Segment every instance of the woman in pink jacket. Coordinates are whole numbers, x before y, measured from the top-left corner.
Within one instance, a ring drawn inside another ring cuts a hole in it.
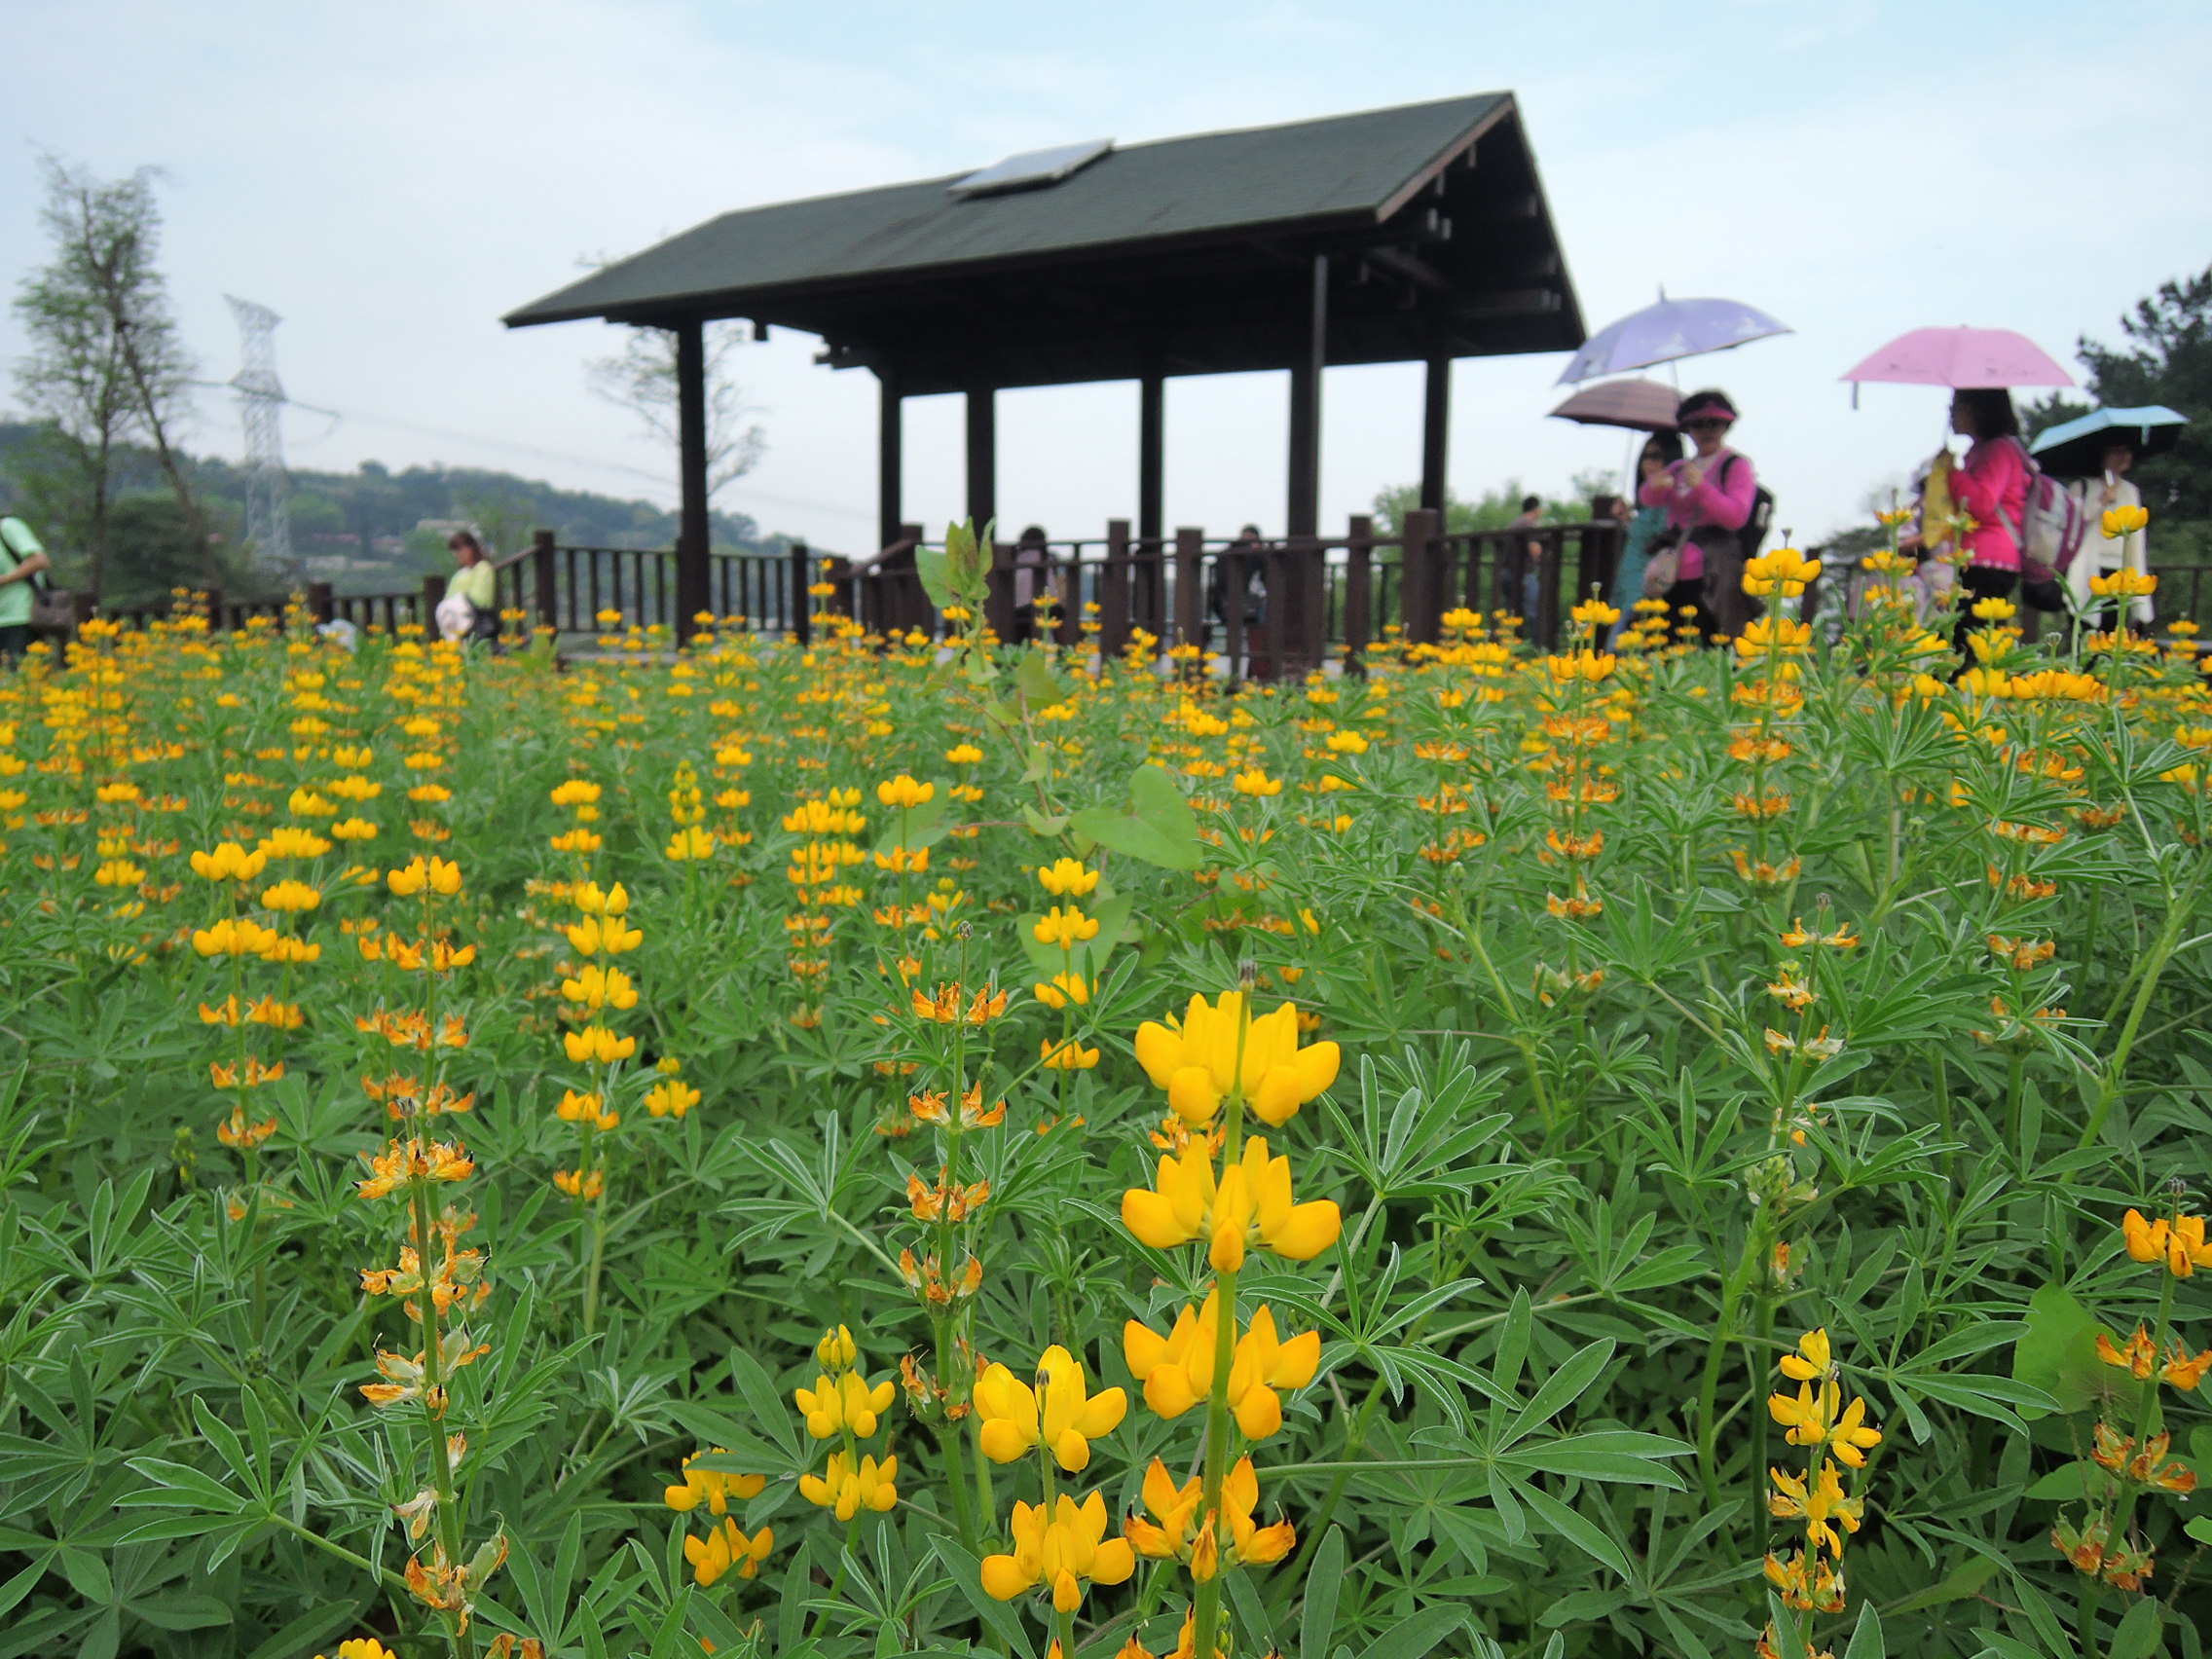
[[[1743,590],[1744,548],[1741,533],[1751,517],[1758,487],[1751,461],[1727,446],[1726,435],[1737,418],[1737,409],[1723,391],[1709,389],[1690,392],[1677,407],[1677,427],[1695,443],[1695,453],[1672,464],[1639,491],[1641,504],[1666,508],[1670,524],[1685,533],[1675,585],[1666,596],[1674,607],[1696,606],[1701,633],[1710,641],[1717,636],[1736,637],[1760,608]]]
[[[2016,414],[2009,392],[2002,388],[1962,388],[1955,393],[1951,414],[1952,430],[1970,440],[1970,448],[1948,484],[1954,500],[1974,522],[1975,528],[1965,534],[1962,544],[1969,561],[1960,573],[1966,593],[1954,636],[1954,649],[1967,650],[1967,635],[1978,624],[1971,609],[1976,600],[2009,597],[2021,578],[2017,533],[2022,525],[2030,475]]]

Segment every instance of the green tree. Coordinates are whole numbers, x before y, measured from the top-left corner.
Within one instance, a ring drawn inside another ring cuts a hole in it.
[[[2121,407],[2162,403],[2192,418],[2172,452],[2141,463],[2135,475],[2148,506],[2172,518],[2212,520],[2212,266],[2199,275],[2167,281],[2120,320],[2126,344],[2112,347],[2083,338],[2078,352],[2089,370],[2089,387],[2100,404]]]
[[[53,259],[24,278],[14,305],[32,346],[17,369],[18,387],[35,412],[51,419],[72,463],[82,501],[62,519],[84,525],[92,584],[97,593],[106,574],[108,529],[117,447],[129,436],[151,442],[210,579],[219,574],[206,525],[169,434],[188,403],[192,363],[184,350],[157,261],[160,226],[154,169],[142,167],[121,180],[103,180],[50,154],[39,161],[47,195],[40,221],[53,242]]]

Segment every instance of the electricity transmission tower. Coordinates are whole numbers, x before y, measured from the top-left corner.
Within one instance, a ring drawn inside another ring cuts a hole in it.
[[[241,368],[229,384],[239,392],[246,454],[247,510],[246,534],[263,565],[288,574],[294,563],[286,509],[287,480],[282,451],[280,417],[286,397],[276,371],[273,333],[280,317],[268,308],[234,296],[226,296],[241,332]]]

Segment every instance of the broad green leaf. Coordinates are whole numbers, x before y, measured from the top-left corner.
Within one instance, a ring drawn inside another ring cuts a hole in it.
[[[1886,1648],[1880,1616],[1872,1599],[1863,1603],[1843,1659],[1886,1659]]]
[[[1619,1545],[1596,1526],[1568,1505],[1531,1485],[1520,1488],[1520,1495],[1548,1527],[1625,1579],[1634,1579],[1634,1570]]]
[[[2121,1620],[2107,1648],[2107,1659],[2148,1659],[2161,1648],[2162,1637],[2159,1602],[2156,1596],[2139,1596]]]
[[[2062,1284],[2044,1284],[2031,1295],[2025,1332],[2015,1344],[2011,1376],[2051,1395],[2058,1411],[2069,1414],[2086,1409],[2098,1397],[2103,1380],[2095,1346],[2097,1326],[2086,1309]],[[2019,1415],[2030,1421],[2048,1414],[2044,1410],[2022,1405]]]
[[[1138,766],[1129,780],[1127,801],[1123,807],[1093,806],[1074,814],[1070,827],[1108,850],[1163,867],[1182,870],[1195,869],[1203,862],[1204,848],[1198,836],[1197,817],[1166,770],[1147,764]]]
[[[1426,1607],[1393,1626],[1364,1650],[1361,1659],[1419,1659],[1472,1618],[1471,1610],[1461,1605],[1445,1604]]]

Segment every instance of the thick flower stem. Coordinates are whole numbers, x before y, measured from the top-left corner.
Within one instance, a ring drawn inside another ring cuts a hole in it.
[[[2120,1092],[2128,1057],[2164,969],[2175,950],[2192,914],[2208,866],[2201,864],[2183,893],[2171,899],[2166,922],[2144,960],[2141,982],[2119,1040],[2105,1069],[2097,1102],[2079,1144],[2085,1149],[2096,1142]]]
[[[1237,1323],[1236,1301],[1237,1270],[1229,1269],[1216,1273],[1216,1346],[1208,1409],[1199,1526],[1213,1528],[1216,1545],[1220,1545],[1227,1527],[1222,1494],[1228,1473],[1232,1421],[1229,1388],[1234,1364]],[[1221,1567],[1198,1585],[1195,1602],[1195,1652],[1209,1657],[1216,1653],[1221,1604]],[[1223,1168],[1227,1168],[1239,1158],[1243,1110],[1242,1066],[1245,1026],[1240,1022],[1233,1088],[1225,1103]]]
[[[1697,1452],[1701,1478],[1710,1501],[1716,1509],[1722,1500],[1715,1456],[1716,1434],[1715,1409],[1719,1376],[1734,1330],[1737,1312],[1746,1290],[1764,1253],[1763,1229],[1754,1221],[1736,1271],[1725,1283],[1705,1364],[1698,1404]]]

